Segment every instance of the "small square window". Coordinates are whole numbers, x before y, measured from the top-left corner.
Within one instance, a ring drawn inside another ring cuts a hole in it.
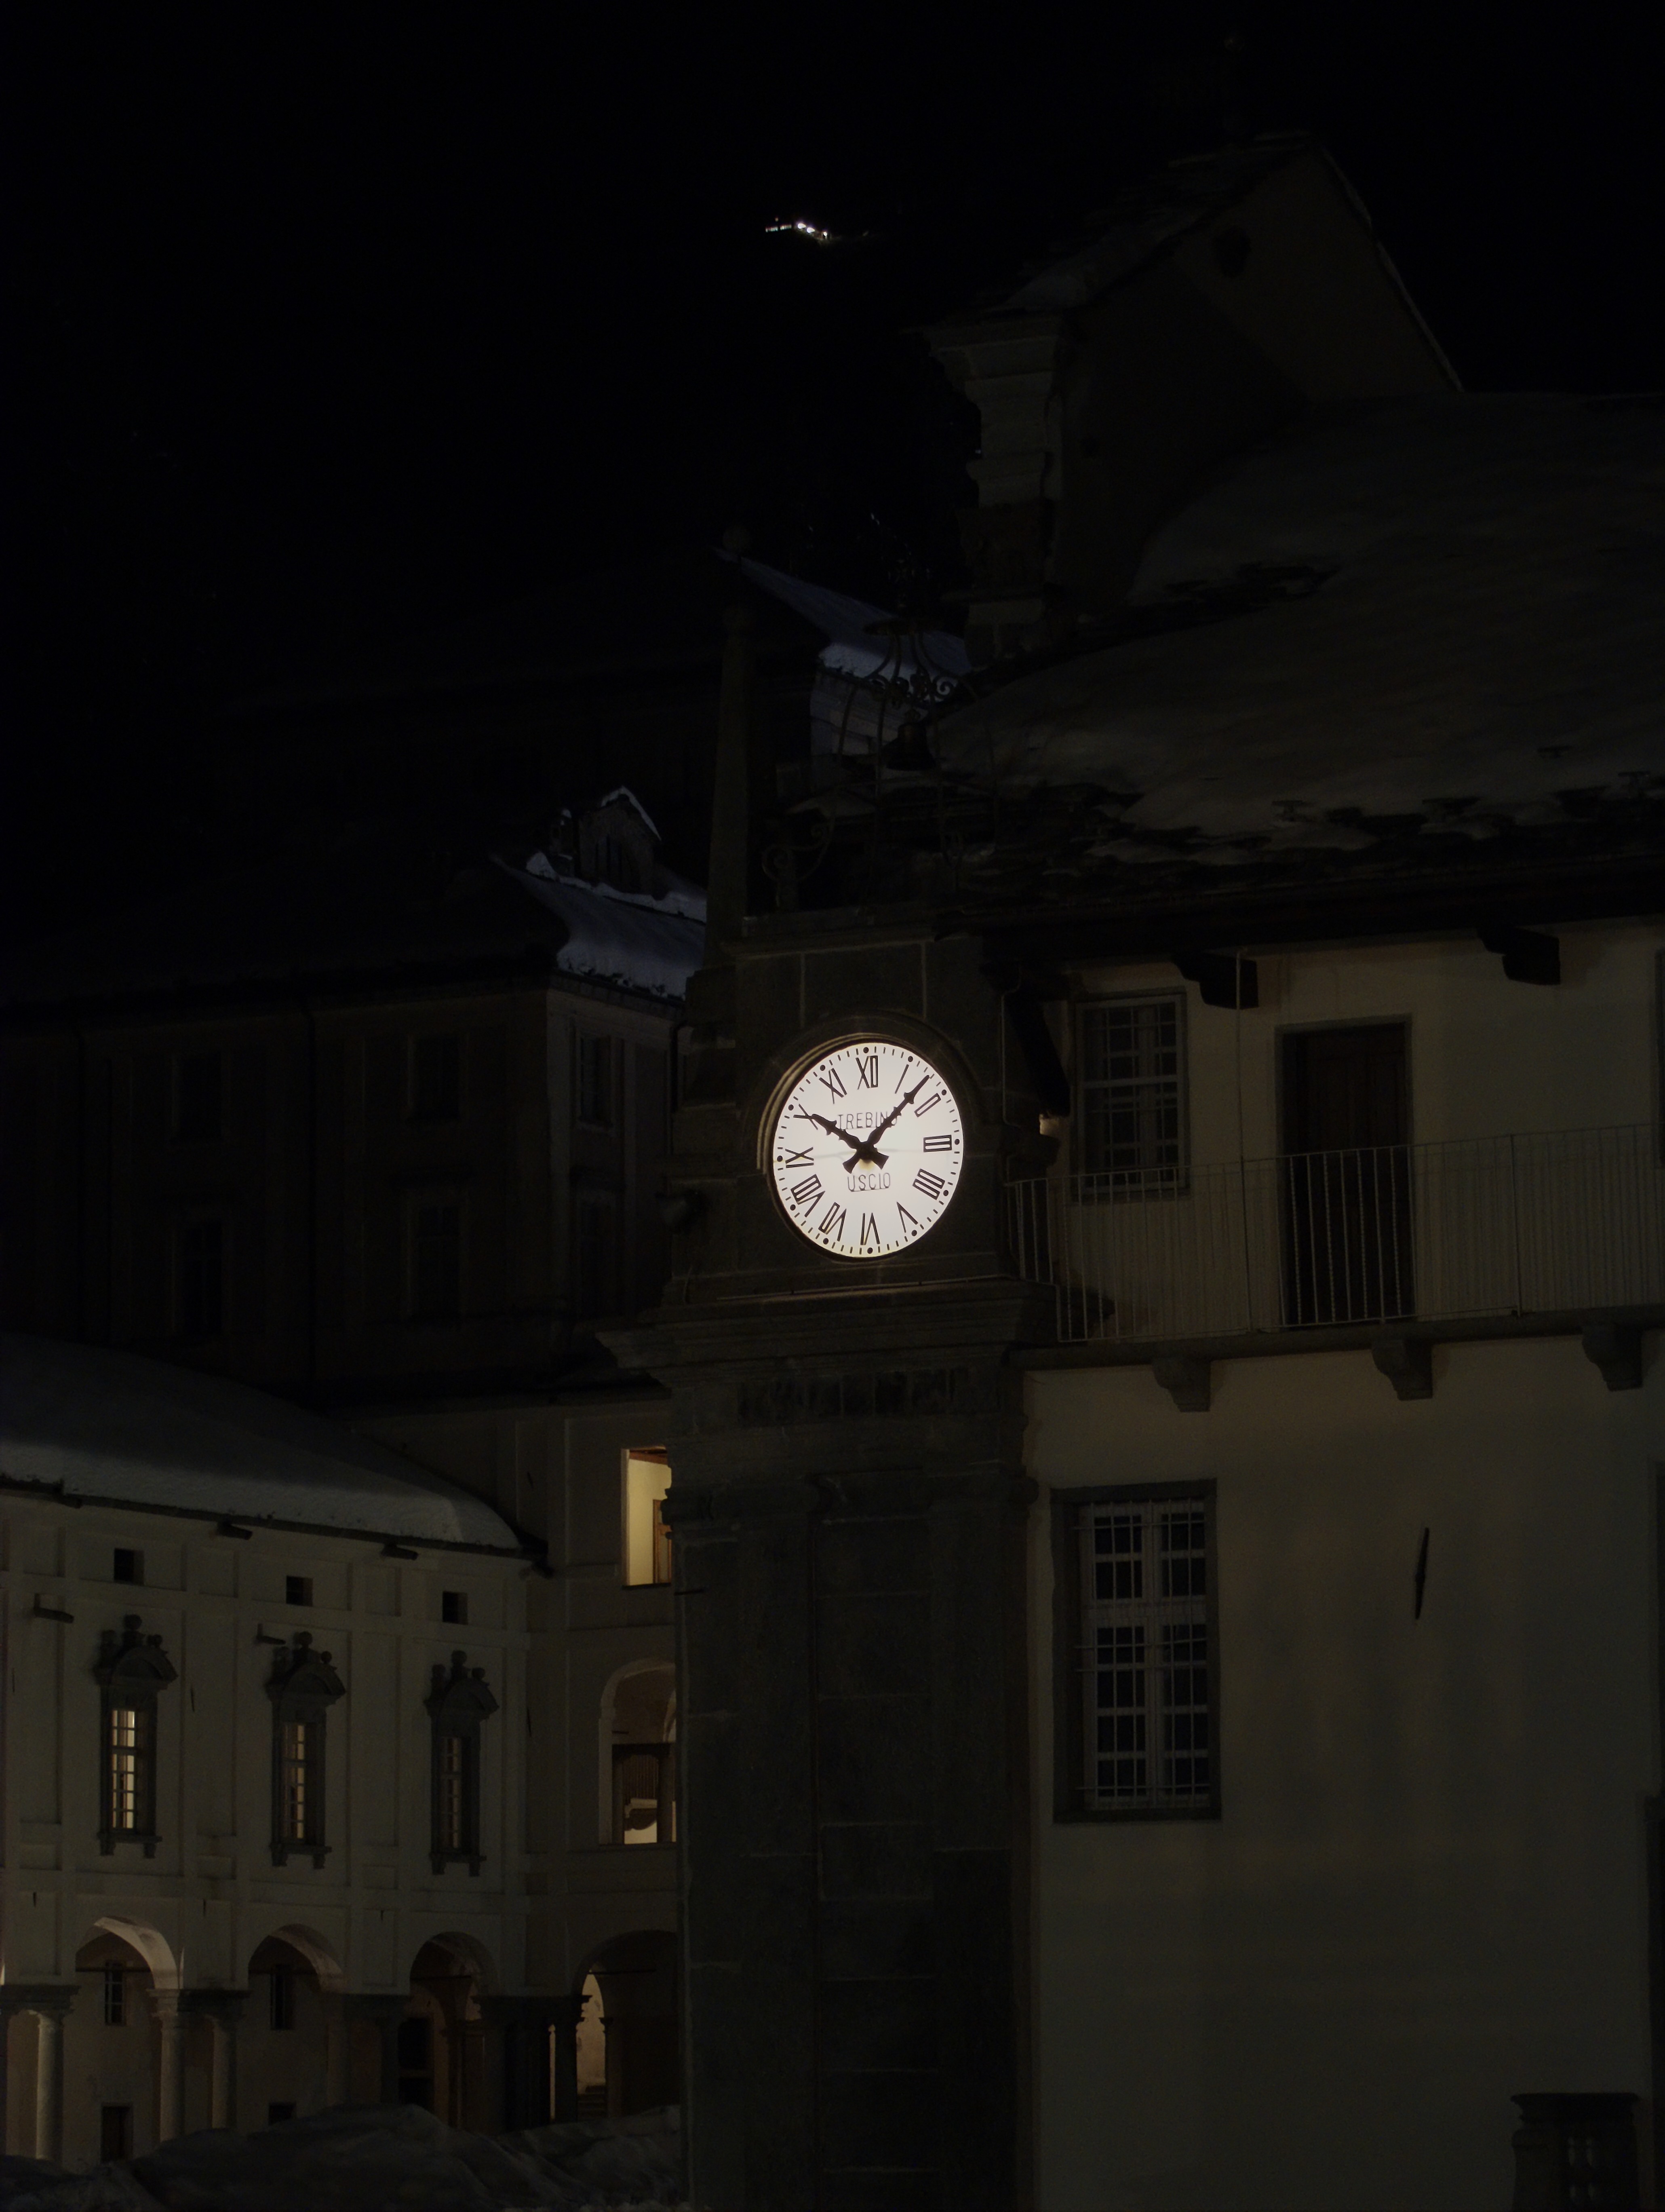
[[[181,1054],[174,1061],[173,1135],[178,1141],[218,1141],[222,1134],[222,1063],[219,1053]]]
[[[411,1042],[410,1070],[410,1109],[412,1120],[430,1123],[456,1121],[461,1115],[461,1053],[459,1038],[452,1034],[415,1037]]]
[[[444,1624],[462,1626],[468,1624],[468,1603],[466,1592],[456,1590],[444,1590],[441,1594],[442,1620]]]
[[[269,2127],[293,2122],[296,2116],[296,2104],[293,2101],[272,2101],[268,2103],[267,2114],[267,2123]]]
[[[298,1607],[311,1607],[313,1602],[313,1584],[311,1577],[297,1575],[288,1575],[286,1578],[286,1592],[285,1601],[288,1605]]]
[[[113,1552],[112,1568],[112,1580],[118,1583],[143,1584],[143,1566],[142,1553],[136,1549],[116,1547]]]

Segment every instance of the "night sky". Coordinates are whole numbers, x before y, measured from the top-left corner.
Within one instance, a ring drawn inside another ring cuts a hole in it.
[[[1635,11],[1326,7],[1293,9],[779,11],[609,10],[601,29],[569,9],[45,10],[9,70],[23,116],[12,203],[10,461],[21,556],[3,897],[13,932],[151,883],[160,854],[195,868],[234,830],[214,819],[209,760],[224,702],[590,569],[713,537],[743,518],[761,555],[875,598],[950,585],[966,421],[907,329],[999,279],[1158,160],[1262,127],[1316,130],[1360,193],[1420,307],[1472,388],[1665,388],[1660,40]],[[840,236],[829,249],[765,228],[800,216]]]

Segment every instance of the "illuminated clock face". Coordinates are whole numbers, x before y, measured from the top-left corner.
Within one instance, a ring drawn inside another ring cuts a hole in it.
[[[868,1039],[839,1045],[817,1059],[796,1078],[778,1112],[770,1139],[770,1166],[777,1194],[789,1220],[809,1241],[829,1254],[853,1260],[877,1260],[905,1250],[939,1222],[954,1197],[964,1161],[965,1142],[960,1113],[952,1089],[939,1071],[916,1052],[893,1042]]]

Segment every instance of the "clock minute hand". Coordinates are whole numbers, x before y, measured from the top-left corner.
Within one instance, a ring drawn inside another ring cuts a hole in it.
[[[874,1152],[871,1139],[863,1139],[834,1122],[815,1113],[808,1112],[808,1118],[853,1148],[852,1158],[846,1170],[864,1156],[879,1166],[884,1165],[884,1157]]]
[[[872,1141],[875,1141],[885,1133],[917,1096],[918,1091],[931,1078],[931,1072],[928,1070],[900,1100],[886,1118],[872,1133]]]

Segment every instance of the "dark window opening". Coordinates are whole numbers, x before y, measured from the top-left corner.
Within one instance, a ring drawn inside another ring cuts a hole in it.
[[[115,1583],[139,1585],[143,1583],[142,1554],[137,1549],[116,1547],[113,1552],[112,1578]]]
[[[455,1200],[431,1200],[417,1203],[412,1215],[411,1307],[413,1318],[434,1320],[456,1319],[460,1310],[460,1207]]]
[[[275,2031],[294,2030],[295,2023],[294,1990],[295,1978],[293,1968],[280,1966],[271,1969],[269,1978],[269,2027]]]
[[[399,2072],[399,2103],[432,2109],[433,2063],[432,2023],[427,2017],[417,2014],[401,2021],[397,2031],[397,2058]]]
[[[286,1579],[286,1603],[291,1606],[310,1607],[313,1603],[313,1584],[311,1577],[297,1575],[287,1575]]]
[[[1176,996],[1090,1005],[1082,1008],[1079,1022],[1078,1084],[1081,1172],[1105,1177],[1111,1192],[1145,1193],[1184,1189],[1187,1170],[1184,1049],[1184,1001]]]
[[[190,1340],[216,1336],[222,1331],[224,1313],[224,1236],[222,1222],[214,1218],[198,1218],[180,1223],[178,1239],[177,1309],[178,1334]]]
[[[597,1127],[612,1127],[614,1118],[614,1040],[609,1036],[579,1034],[578,1037],[578,1120]]]
[[[1415,1312],[1407,1033],[1402,1023],[1290,1033],[1283,1039],[1282,1109],[1285,1191],[1283,1218],[1285,1319],[1289,1326],[1336,1324],[1405,1316]]]
[[[217,1141],[222,1135],[222,1062],[218,1052],[179,1055],[175,1061],[173,1134],[178,1141]]]
[[[432,1123],[454,1121],[461,1116],[461,1042],[457,1036],[442,1035],[420,1037],[412,1040],[410,1089],[411,1116],[417,1121]]]
[[[127,1970],[120,1964],[106,1964],[102,1970],[102,2010],[104,2025],[118,2027],[126,2025],[128,2020],[126,1993]]]
[[[468,1619],[468,1603],[466,1592],[454,1590],[443,1590],[441,1594],[441,1613],[443,1624],[466,1625]]]
[[[294,2121],[296,2116],[296,2105],[293,2100],[269,2101],[267,2109],[267,2125],[274,2126]]]
[[[578,1310],[580,1317],[593,1318],[609,1311],[613,1285],[615,1246],[613,1207],[603,1199],[580,1200],[576,1210],[576,1285]]]
[[[107,2164],[124,2160],[131,2156],[133,2146],[133,2107],[129,2105],[105,2105],[100,2106],[100,2160]]]

